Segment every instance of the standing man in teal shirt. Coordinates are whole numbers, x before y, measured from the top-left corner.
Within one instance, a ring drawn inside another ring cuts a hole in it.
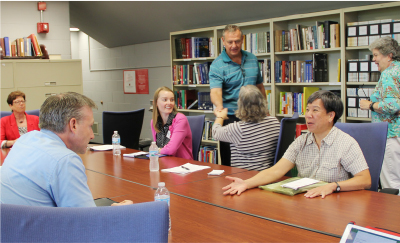
[[[243,34],[239,27],[235,25],[227,25],[224,29],[222,38],[224,46],[225,47],[221,55],[216,58],[211,65],[209,75],[211,94],[211,100],[216,107],[217,112],[228,108],[228,119],[224,121],[224,125],[240,120],[233,114],[237,108],[237,102],[239,95],[240,87],[248,85],[255,85],[265,97],[266,95],[257,59],[255,55],[241,49],[243,41]],[[230,144],[222,142],[220,144],[220,151],[222,164],[230,166]]]

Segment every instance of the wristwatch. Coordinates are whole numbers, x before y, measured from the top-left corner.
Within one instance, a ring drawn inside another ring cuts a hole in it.
[[[339,186],[338,182],[335,182],[337,186],[336,189],[335,193],[336,192],[339,192],[341,189],[340,184]]]
[[[375,102],[372,102],[369,107],[370,110],[373,111],[374,111],[373,104],[374,106]]]

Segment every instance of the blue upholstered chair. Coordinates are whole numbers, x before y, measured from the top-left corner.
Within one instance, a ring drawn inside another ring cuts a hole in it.
[[[204,127],[205,119],[205,115],[201,115],[197,116],[187,116],[187,117],[190,127],[192,134],[192,146],[193,158],[194,160],[198,160],[198,155],[202,138]]]
[[[296,111],[291,118],[283,118],[281,121],[280,131],[275,155],[274,164],[276,164],[282,157],[291,143],[295,140],[296,132],[296,124],[299,117],[299,115]]]
[[[378,191],[379,181],[381,170],[385,152],[387,138],[388,124],[387,122],[380,122],[378,123],[336,123],[335,126],[351,136],[357,141],[363,153],[369,167],[370,172],[371,176],[371,191]]]
[[[10,111],[1,111],[0,114],[0,118],[11,115],[13,113]]]
[[[4,204],[1,205],[1,238],[2,242],[168,242],[169,214],[169,210],[166,202],[149,202],[123,206],[107,207],[66,208],[27,206]]]
[[[34,109],[36,110],[30,110],[25,112],[29,115],[35,115],[39,117],[40,111],[39,109]]]
[[[138,109],[140,110],[120,112],[104,111],[102,119],[103,119],[103,144],[112,144],[112,136],[114,133],[114,131],[118,131],[119,136],[120,134],[121,145],[125,146],[125,147],[139,150],[139,140],[142,128],[144,116],[145,109]]]

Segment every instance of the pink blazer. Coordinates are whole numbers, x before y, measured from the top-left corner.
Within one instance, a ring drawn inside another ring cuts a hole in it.
[[[186,116],[181,113],[177,113],[176,117],[173,119],[172,123],[169,128],[171,135],[169,143],[163,147],[160,151],[161,154],[164,154],[182,158],[189,159],[193,160],[192,147],[192,135],[190,127]],[[156,132],[153,127],[153,120],[151,120],[151,128],[153,137],[153,141],[156,141]]]
[[[1,143],[5,140],[14,140],[20,137],[19,131],[18,128],[14,114],[13,113],[9,116],[2,117],[0,121],[1,125],[0,137],[1,136]],[[40,130],[39,125],[39,117],[34,115],[29,115],[25,113],[27,121],[27,128],[28,132],[32,131],[33,130]]]

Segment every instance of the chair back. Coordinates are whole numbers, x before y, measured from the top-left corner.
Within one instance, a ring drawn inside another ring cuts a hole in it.
[[[0,118],[7,116],[9,116],[13,113],[10,111],[1,111],[0,114]]]
[[[280,131],[278,139],[277,147],[275,155],[274,164],[275,164],[280,160],[287,149],[290,145],[295,139],[296,133],[296,125],[299,115],[296,111],[291,118],[283,118],[281,121]]]
[[[379,179],[380,175],[385,152],[387,138],[388,126],[388,122],[380,122],[378,123],[336,123],[335,126],[351,136],[357,141],[363,153],[368,165],[371,176],[371,191],[378,191],[379,183]]]
[[[144,116],[145,109],[138,109],[140,110],[121,112],[103,111],[103,118],[102,116],[103,124],[103,144],[112,144],[112,136],[116,130],[120,136],[121,145],[125,146],[125,147],[139,150],[139,140],[142,128]]]
[[[39,117],[40,111],[39,109],[35,109],[35,110],[26,111],[27,114],[30,115],[35,115]]]
[[[130,205],[111,207],[87,207],[77,208],[45,207],[3,204],[1,206],[1,234],[2,242],[168,242],[169,214],[168,205],[164,202],[148,202]]]
[[[192,134],[192,148],[193,158],[194,160],[198,160],[198,156],[203,134],[205,119],[205,115],[199,115],[197,116],[187,116],[187,117],[190,127]]]

